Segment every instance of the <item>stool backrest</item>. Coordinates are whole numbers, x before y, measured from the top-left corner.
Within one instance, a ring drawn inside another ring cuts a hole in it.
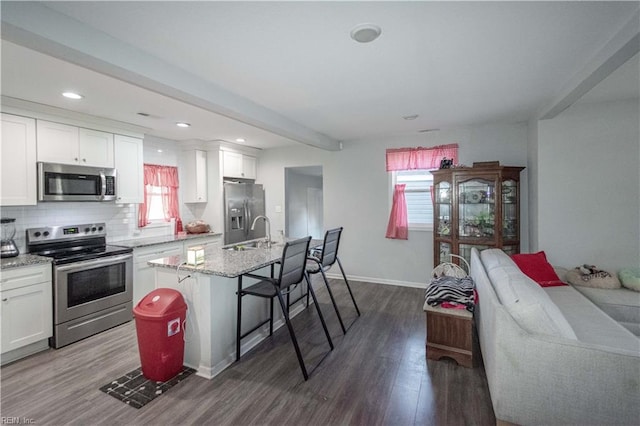
[[[292,285],[297,284],[303,279],[306,266],[307,254],[311,237],[309,236],[286,243],[282,255],[279,277],[279,286],[282,291]]]
[[[332,265],[335,263],[337,256],[340,238],[343,227],[331,229],[326,231],[321,255],[320,262],[323,267],[327,267]]]

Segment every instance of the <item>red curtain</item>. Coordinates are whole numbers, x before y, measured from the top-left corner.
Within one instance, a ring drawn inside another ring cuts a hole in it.
[[[449,144],[426,148],[422,147],[389,149],[386,150],[386,171],[392,171],[422,169],[437,169],[440,165],[440,161],[444,158],[453,159],[453,164],[458,163],[458,144]]]
[[[139,206],[138,223],[138,227],[145,227],[149,222],[148,218],[149,214],[148,208],[149,206],[149,192],[150,186],[160,187],[163,206],[164,219],[168,221],[173,218],[179,220],[178,190],[179,186],[178,171],[177,167],[160,165],[144,164],[144,202]]]
[[[408,240],[408,229],[407,208],[405,194],[405,184],[396,184],[394,189],[393,202],[390,216],[386,233],[386,238],[395,239],[401,239]]]

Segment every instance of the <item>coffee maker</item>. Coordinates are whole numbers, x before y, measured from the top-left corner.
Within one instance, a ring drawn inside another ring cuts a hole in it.
[[[7,258],[14,257],[19,255],[19,250],[16,245],[13,239],[16,233],[15,226],[15,218],[0,218],[0,258]]]

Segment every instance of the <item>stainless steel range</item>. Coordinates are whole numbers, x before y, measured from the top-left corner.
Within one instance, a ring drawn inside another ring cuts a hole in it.
[[[53,258],[54,335],[50,342],[51,347],[58,348],[126,322],[132,320],[132,296],[133,274],[132,249],[106,245],[106,225],[102,223],[78,225],[45,227],[26,229],[26,239],[29,253]]]

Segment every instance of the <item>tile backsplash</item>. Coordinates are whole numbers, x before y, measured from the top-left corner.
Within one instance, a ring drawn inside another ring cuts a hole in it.
[[[99,222],[106,222],[108,242],[134,238],[139,235],[137,224],[137,213],[135,204],[123,204],[82,202],[64,202],[58,203],[53,202],[49,203],[39,203],[35,206],[2,207],[0,211],[2,217],[15,218],[16,232],[15,241],[21,253],[26,253],[25,229],[44,226],[54,226],[80,224]]]

